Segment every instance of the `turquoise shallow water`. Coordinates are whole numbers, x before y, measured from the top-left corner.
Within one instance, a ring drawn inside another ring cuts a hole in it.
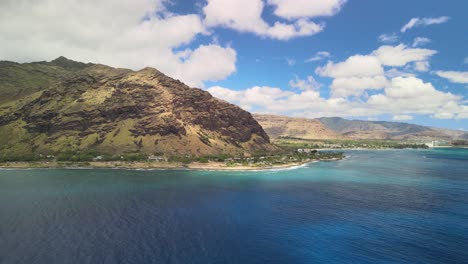
[[[297,169],[259,172],[170,171],[102,170],[0,170],[0,263],[438,263],[468,263],[468,149],[436,149],[428,150],[350,151],[344,161],[314,163]]]

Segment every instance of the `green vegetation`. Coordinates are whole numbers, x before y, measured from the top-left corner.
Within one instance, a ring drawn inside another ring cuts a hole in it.
[[[79,152],[75,153],[71,152],[61,153],[57,155],[56,160],[59,161],[85,162],[98,161],[144,161],[148,160],[148,155],[141,153],[131,153],[119,155],[108,155],[102,154],[96,151],[89,151]]]
[[[351,149],[355,148],[374,149],[405,149],[409,148],[413,149],[424,148],[422,149],[428,148],[428,146],[419,142],[413,142],[390,140],[310,140],[295,138],[287,137],[283,137],[278,139],[273,143],[283,148],[291,150],[296,149],[302,148],[323,149]]]
[[[27,161],[33,161],[54,160],[64,163],[79,163],[97,161],[152,162],[167,161],[171,163],[188,164],[195,162],[203,163],[214,162],[223,162],[229,166],[265,166],[295,163],[299,163],[316,160],[339,159],[344,157],[343,153],[339,152],[325,151],[317,151],[317,149],[346,149],[351,148],[382,149],[391,148],[396,149],[413,148],[427,148],[426,145],[415,142],[404,142],[392,140],[307,140],[295,138],[284,138],[277,139],[274,143],[279,149],[275,152],[261,152],[246,156],[244,154],[232,155],[227,154],[195,156],[191,155],[175,155],[169,156],[162,153],[156,153],[156,156],[138,152],[121,154],[117,155],[104,153],[94,150],[71,151],[49,154],[25,154],[21,152],[13,155],[0,155],[0,162]],[[465,140],[453,141],[454,146],[467,144]]]
[[[452,146],[459,147],[464,146],[468,146],[468,140],[456,140],[452,142]]]
[[[216,162],[224,162],[227,160],[233,159],[235,157],[234,156],[226,154],[222,154],[218,155],[211,155],[199,156],[199,157],[187,155],[185,156],[172,156],[168,159],[170,162],[174,162],[186,164],[189,164],[193,162],[207,163],[211,161]]]
[[[37,161],[44,160],[42,159],[44,158],[37,154],[24,154],[18,155],[12,154],[14,155],[0,155],[0,162],[12,162],[27,161],[25,162]]]
[[[59,167],[83,166],[87,166],[91,164],[90,162],[146,162],[150,163],[155,162],[167,161],[174,164],[189,164],[193,162],[205,163],[214,162],[221,162],[231,167],[238,166],[266,167],[276,165],[285,165],[297,163],[302,163],[317,160],[325,160],[340,159],[344,157],[343,153],[325,151],[321,152],[313,150],[307,152],[289,151],[284,150],[276,153],[258,153],[252,156],[245,156],[243,155],[233,156],[225,154],[218,155],[198,156],[192,156],[188,155],[164,157],[164,155],[156,156],[143,153],[129,153],[118,155],[106,155],[94,150],[87,150],[74,152],[70,151],[58,153],[56,155],[46,154],[36,154],[0,156],[0,163],[5,162],[30,162],[31,166],[38,166],[39,162],[46,162],[55,161]]]
[[[341,152],[326,152],[312,151],[305,153],[300,153],[296,151],[293,151],[288,153],[284,153],[272,154],[264,156],[258,156],[239,158],[232,158],[225,161],[228,166],[239,166],[237,165],[248,166],[261,167],[277,165],[285,165],[293,163],[300,163],[309,162],[317,160],[338,160],[344,158],[344,154]]]
[[[198,134],[200,141],[201,141],[205,144],[209,146],[211,146],[211,142],[209,136],[201,132],[196,133]]]
[[[170,162],[174,162],[178,163],[187,164],[191,163],[194,160],[189,157],[191,156],[171,156],[169,159]]]
[[[106,155],[96,151],[92,150],[72,152],[71,151],[54,154],[39,154],[35,153],[19,154],[4,154],[0,155],[0,162],[14,162],[47,161],[67,162],[78,163],[82,162],[103,161],[126,161],[130,162],[137,161],[148,161],[148,155],[143,153],[130,153],[118,155]]]

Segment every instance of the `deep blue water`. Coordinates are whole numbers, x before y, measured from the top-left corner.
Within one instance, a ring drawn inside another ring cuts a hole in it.
[[[347,160],[332,162],[320,162],[292,170],[260,172],[157,171],[114,170],[0,170],[0,263],[81,263],[337,263],[468,263],[468,149],[443,149],[437,150],[359,151],[349,151]]]

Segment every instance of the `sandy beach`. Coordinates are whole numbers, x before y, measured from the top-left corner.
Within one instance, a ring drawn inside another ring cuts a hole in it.
[[[263,165],[255,164],[251,165],[233,164],[229,165],[223,162],[217,162],[211,161],[207,163],[193,162],[189,164],[166,162],[132,162],[110,161],[84,162],[61,162],[51,161],[29,162],[8,162],[0,163],[0,168],[5,169],[19,169],[42,168],[62,168],[67,169],[86,168],[91,169],[98,168],[129,169],[177,169],[200,170],[240,171],[265,170],[284,169],[293,168],[310,163],[321,161],[333,161],[340,160],[337,158],[331,158],[333,159],[307,160],[302,162],[298,162],[283,164]]]

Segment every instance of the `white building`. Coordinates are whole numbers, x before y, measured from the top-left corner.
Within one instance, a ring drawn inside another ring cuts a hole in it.
[[[148,156],[148,160],[153,161],[165,161],[165,158],[163,156],[159,156],[152,155]]]

